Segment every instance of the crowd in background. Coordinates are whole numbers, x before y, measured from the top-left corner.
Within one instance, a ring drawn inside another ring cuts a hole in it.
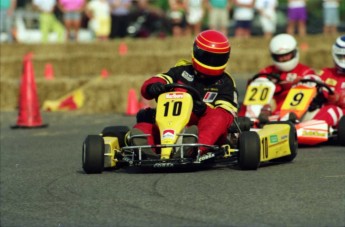
[[[275,0],[33,0],[29,1],[11,0],[0,0],[1,34],[7,34],[7,41],[12,42],[16,37],[14,22],[16,8],[21,7],[32,10],[37,13],[42,42],[47,42],[49,32],[55,32],[60,42],[67,41],[78,41],[78,36],[80,29],[87,29],[92,32],[94,39],[104,40],[127,37],[171,36],[176,37],[195,35],[207,28],[216,29],[228,36],[232,35],[237,38],[249,38],[253,33],[254,18],[258,18],[262,34],[267,38],[271,38],[277,32],[279,1]],[[286,20],[285,31],[280,31],[303,36],[307,34],[306,24],[308,19],[307,0],[288,0],[284,12]],[[322,4],[323,30],[324,34],[335,34],[339,32],[338,27],[345,22],[341,22],[340,8],[341,0],[319,0]]]

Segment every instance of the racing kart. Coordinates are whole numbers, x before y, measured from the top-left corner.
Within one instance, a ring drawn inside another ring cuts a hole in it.
[[[342,117],[339,122],[337,127],[333,127],[329,125],[323,120],[314,120],[312,119],[319,110],[322,104],[312,109],[311,107],[316,99],[321,100],[323,90],[326,89],[331,94],[335,93],[330,87],[322,81],[313,79],[301,79],[295,86],[290,89],[284,101],[279,114],[269,116],[269,121],[289,121],[295,124],[297,134],[298,144],[303,145],[315,145],[330,141],[337,141],[340,145],[345,146],[345,116]],[[275,88],[274,80],[277,83],[281,82],[278,74],[263,74],[265,73],[255,75],[248,86],[243,104],[246,105],[246,111],[245,116],[250,118],[254,122],[253,124],[254,128],[259,128],[261,124],[259,115],[262,109],[265,104],[270,104],[272,100]]]
[[[198,142],[198,135],[186,132],[186,127],[191,115],[193,106],[193,99],[203,100],[197,90],[190,86],[179,84],[165,84],[166,92],[159,95],[157,100],[155,122],[160,130],[160,144],[152,145],[143,145],[137,146],[131,145],[134,138],[150,136],[146,134],[130,136],[129,129],[127,126],[109,126],[104,128],[100,134],[96,135],[88,135],[83,142],[82,151],[82,166],[84,171],[89,174],[96,173],[100,173],[106,169],[117,169],[127,167],[175,168],[185,166],[201,166],[207,164],[237,165],[244,170],[255,170],[259,167],[260,163],[272,161],[275,162],[290,162],[296,157],[298,149],[296,131],[294,125],[289,122],[279,122],[268,124],[258,131],[250,131],[250,125],[251,123],[249,118],[235,118],[233,125],[228,130],[228,143],[221,146],[202,144],[197,142],[193,143],[183,143],[184,138],[194,138]],[[144,158],[143,151],[146,148],[154,148],[159,156],[159,159]],[[185,148],[197,149],[197,153],[196,157],[187,156],[184,152]],[[199,147],[206,147],[210,152],[204,155],[200,155]]]

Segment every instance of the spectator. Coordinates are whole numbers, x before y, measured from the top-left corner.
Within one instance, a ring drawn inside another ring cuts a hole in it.
[[[186,18],[188,26],[187,25],[187,30],[188,34],[195,36],[201,32],[202,28],[202,24],[204,16],[204,0],[185,0],[186,2]]]
[[[255,6],[259,14],[260,21],[264,35],[265,39],[271,39],[276,30],[277,20],[277,18],[276,9],[278,5],[278,1],[276,0],[256,0],[256,6]]]
[[[209,16],[208,21],[209,19],[209,25],[210,29],[217,30],[228,36],[229,17],[229,13],[231,8],[231,0],[208,0],[208,4]]]
[[[303,38],[306,34],[306,24],[307,16],[306,1],[308,0],[288,0],[288,20],[287,33],[293,35],[295,34],[296,28],[297,26],[298,34]]]
[[[235,28],[235,37],[242,38],[249,38],[251,35],[252,20],[254,19],[254,12],[255,0],[234,0],[234,7],[235,5],[234,14],[234,20],[236,21]]]
[[[340,19],[339,18],[339,8],[340,0],[323,0],[323,23],[324,21],[323,33],[326,35],[333,35],[337,33],[337,27],[339,24]]]
[[[131,22],[128,28],[128,34],[134,37],[139,37],[144,38],[148,37],[152,35],[156,35],[159,37],[165,37],[165,35],[168,30],[168,24],[165,16],[165,12],[160,7],[149,2],[149,0],[137,0],[133,6],[134,6],[131,12]]]
[[[185,35],[186,25],[187,27],[186,16],[186,8],[184,0],[169,0],[169,14],[168,16],[170,19],[171,24],[172,28],[172,33],[173,37],[179,37]]]
[[[94,36],[99,40],[107,40],[109,36],[110,32],[111,22],[110,12],[110,8],[109,4],[107,0],[90,0],[87,5],[85,13],[89,19],[89,23],[88,25],[89,29],[93,32]]]
[[[85,4],[85,0],[59,0],[59,4],[58,5],[63,14],[63,20],[66,30],[66,34],[67,40],[78,40],[78,35],[81,24],[82,17],[82,13],[84,10]]]
[[[0,3],[0,35],[2,36],[1,32],[2,33],[6,33],[7,36],[6,39],[8,42],[12,42],[13,40],[13,29],[14,13],[16,8],[17,2],[17,0],[1,0]]]
[[[47,43],[48,42],[48,38],[50,31],[56,32],[57,34],[58,39],[59,43],[64,41],[64,27],[56,17],[54,13],[54,10],[57,5],[57,4],[56,0],[33,0],[33,4],[36,9],[40,12],[39,19],[40,29],[42,37],[42,41],[43,43]]]
[[[132,0],[108,0],[111,10],[111,27],[110,38],[113,39],[118,37],[122,38],[126,36],[127,36],[127,28],[129,24],[130,20],[130,9],[132,5]]]

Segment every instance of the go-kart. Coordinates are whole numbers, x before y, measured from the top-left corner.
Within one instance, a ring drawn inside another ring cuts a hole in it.
[[[290,89],[278,114],[269,116],[269,121],[290,121],[295,124],[298,142],[301,145],[317,145],[329,141],[333,141],[337,140],[340,145],[345,146],[345,115],[341,118],[336,128],[329,125],[323,120],[311,120],[319,110],[320,106],[311,111],[312,101],[318,97],[322,97],[322,93],[325,88],[331,94],[335,93],[330,87],[322,81],[308,78],[309,79],[302,79]],[[281,82],[276,74],[258,74],[254,76],[249,85],[245,96],[243,104],[246,105],[246,111],[245,116],[250,118],[254,122],[253,127],[260,127],[261,123],[259,117],[261,110],[265,104],[271,104],[272,99],[275,88],[274,79],[277,83]]]
[[[193,99],[203,100],[197,90],[190,86],[179,84],[166,84],[165,88],[167,92],[160,94],[157,100],[155,122],[160,130],[160,144],[152,145],[143,145],[137,146],[131,145],[134,138],[143,137],[147,137],[147,134],[129,136],[129,128],[126,126],[113,126],[105,127],[99,135],[88,135],[83,143],[82,154],[82,162],[83,170],[87,173],[100,173],[106,169],[116,169],[124,167],[174,168],[184,166],[200,166],[206,164],[238,165],[242,170],[256,170],[262,162],[274,161],[285,162],[290,162],[296,157],[297,151],[296,131],[294,125],[288,122],[279,122],[266,125],[258,131],[250,131],[250,127],[251,121],[247,118],[235,118],[233,125],[228,130],[228,143],[221,146],[196,143],[182,143],[186,137],[195,138],[198,142],[198,135],[185,132],[186,126],[189,121],[192,112],[193,104]],[[154,148],[157,152],[159,159],[144,158],[143,151],[146,148]],[[185,148],[197,149],[197,153],[196,157],[185,156]],[[204,155],[200,155],[199,147],[206,147],[210,152]]]

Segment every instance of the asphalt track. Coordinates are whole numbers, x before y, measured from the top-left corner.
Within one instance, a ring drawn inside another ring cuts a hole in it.
[[[138,226],[345,226],[345,148],[327,144],[312,148],[300,148],[294,162],[288,164],[270,165],[263,165],[256,171],[241,171],[236,166],[178,171],[141,171],[137,169],[123,169],[115,171],[108,171],[98,175],[87,175],[82,171],[81,160],[81,145],[86,135],[99,133],[103,127],[111,125],[134,125],[134,117],[119,115],[83,115],[75,113],[42,113],[43,122],[49,124],[47,128],[35,129],[11,129],[10,126],[16,124],[17,112],[1,112],[1,154],[1,169],[0,226]]]

